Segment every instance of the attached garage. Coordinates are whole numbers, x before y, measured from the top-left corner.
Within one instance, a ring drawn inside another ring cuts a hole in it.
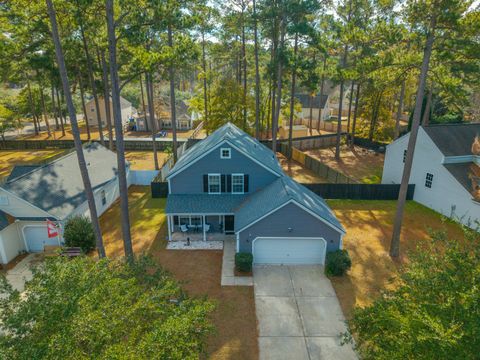
[[[59,241],[56,237],[54,238],[48,238],[47,229],[46,225],[29,225],[25,227],[24,226],[23,230],[25,241],[27,245],[27,251],[32,252],[44,252],[44,246],[53,245],[59,245]]]
[[[326,250],[327,246],[326,241],[322,238],[306,238],[284,237],[258,237],[253,241],[252,250],[255,264],[318,264],[323,265],[325,261]]]

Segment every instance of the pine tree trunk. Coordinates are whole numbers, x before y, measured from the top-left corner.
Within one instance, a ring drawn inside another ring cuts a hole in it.
[[[105,147],[105,143],[103,131],[103,127],[101,117],[100,108],[95,80],[92,62],[90,54],[83,24],[83,19],[79,11],[78,14],[83,47],[86,59],[88,76],[94,99],[96,114],[97,118],[98,128],[100,139],[101,144]],[[88,117],[86,120],[88,123]]]
[[[326,53],[324,57],[323,68],[323,72],[322,72],[320,89],[319,98],[319,103],[318,105],[319,109],[317,127],[318,134],[320,134],[320,125],[322,118],[322,112],[323,98],[325,79],[325,74],[327,58],[327,57]]]
[[[170,86],[170,91],[171,113],[172,130],[173,150],[173,158],[175,164],[178,160],[177,147],[177,140],[176,117],[176,111],[175,88],[175,70],[173,64],[170,64],[169,68]],[[169,23],[168,30],[168,43],[169,47],[173,50],[173,37],[171,25]]]
[[[107,31],[108,37],[108,42],[112,98],[114,123],[115,125],[117,161],[119,185],[121,216],[121,224],[125,256],[129,261],[133,261],[134,256],[130,230],[130,224],[128,204],[128,188],[124,147],[124,143],[122,127],[121,107],[120,100],[120,89],[118,75],[116,49],[116,43],[115,26],[113,8],[113,0],[106,0]]]
[[[243,106],[243,130],[247,132],[247,69],[246,48],[245,27],[244,14],[244,10],[245,4],[244,0],[242,0],[242,52],[243,78],[243,102],[242,100]]]
[[[403,110],[405,91],[406,82],[405,79],[402,83],[399,100],[396,116],[395,128],[394,135],[394,140],[398,138],[399,137],[400,129],[400,122]]]
[[[347,122],[347,139],[348,139],[350,131],[350,124],[352,107],[353,99],[354,86],[355,82],[353,81],[351,82],[350,95],[349,104]]]
[[[428,72],[431,55],[435,38],[436,17],[432,16],[430,27],[426,40],[421,70],[419,77],[419,83],[417,91],[412,123],[407,150],[407,155],[405,161],[398,199],[390,248],[390,257],[398,257],[400,254],[400,239],[403,217],[411,171],[413,162],[417,136],[420,124],[422,106]]]
[[[35,135],[38,135],[39,131],[39,129],[37,126],[36,110],[35,105],[33,98],[30,83],[30,79],[29,81],[28,75],[26,75],[27,85],[28,96],[30,108],[31,108],[33,122],[34,124],[34,129]]]
[[[203,89],[204,111],[204,128],[207,130],[207,136],[209,132],[208,121],[208,104],[207,83],[207,78],[206,61],[205,40],[205,34],[203,29],[202,32],[202,58],[203,80]]]
[[[82,105],[82,109],[84,114],[84,118],[86,126],[87,134],[87,140],[90,140],[91,138],[90,129],[88,121],[88,116],[85,102],[84,89],[81,75],[80,73],[78,77],[79,79],[79,84],[81,99]]]
[[[312,126],[313,128],[313,96],[311,93],[309,96],[309,132],[311,137],[313,135],[312,130],[313,132]]]
[[[65,137],[65,128],[64,123],[66,122],[66,118],[64,122],[64,117],[62,112],[62,108],[61,105],[62,105],[60,97],[58,88],[56,88],[56,94],[58,106],[59,112],[59,116],[62,133],[62,136]]]
[[[59,130],[59,128],[60,128],[58,119],[56,106],[55,101],[55,88],[53,82],[51,84],[51,108],[52,114],[54,118],[55,124],[55,131]]]
[[[294,94],[295,96],[296,76],[296,71],[297,61],[296,61],[298,46],[298,33],[295,33],[294,48],[294,65],[292,71],[291,91],[290,102],[289,126],[288,147],[288,158],[289,162],[292,158],[293,152],[292,140],[293,136],[293,129],[294,107],[295,99]]]
[[[48,119],[45,101],[45,99],[42,87],[40,83],[39,82],[39,87],[41,103],[44,119],[47,129],[48,136],[50,137],[51,135],[50,125]]]
[[[101,51],[100,56],[102,69],[104,88],[104,97],[105,111],[107,124],[109,143],[109,148],[112,152],[114,148],[113,133],[111,117],[110,97],[109,90],[109,85],[108,70],[104,51]]]
[[[258,42],[257,23],[256,4],[256,0],[253,0],[253,9],[254,31],[254,46],[255,68],[255,135],[256,139],[260,138],[260,89],[259,61],[258,52]]]
[[[154,107],[153,100],[153,91],[152,78],[150,73],[146,73],[146,84],[147,100],[149,112],[149,116],[151,124],[152,141],[153,147],[154,161],[155,169],[159,171],[159,166],[157,153],[156,138],[155,138],[157,130],[156,127],[157,123],[156,123]],[[145,116],[145,121],[148,121]]]
[[[142,76],[141,73],[139,79],[140,83],[141,97],[142,103],[142,107],[145,124],[145,131],[149,131],[148,121],[147,117],[145,101],[143,85],[142,80]]]
[[[76,113],[70,91],[70,88],[64,59],[58,32],[55,11],[51,0],[46,0],[52,31],[52,36],[55,47],[55,51],[63,87],[72,128],[72,132],[80,170],[90,211],[92,224],[93,226],[96,239],[96,244],[99,257],[101,258],[105,257],[105,248],[104,250],[102,235],[96,209],[95,200],[83,151],[78,124],[76,118]]]
[[[277,88],[275,112],[274,120],[272,123],[272,150],[276,157],[277,145],[277,137],[279,121],[281,110],[281,105],[282,83],[282,76],[283,66],[281,56],[277,56],[277,62],[278,60],[277,69]],[[279,48],[283,48],[284,44],[285,28],[284,18],[282,18],[281,27],[280,33],[281,32]]]
[[[355,138],[356,126],[358,110],[359,101],[360,91],[360,84],[357,84],[356,94],[355,99],[354,113],[352,127],[350,143],[350,147],[353,148],[355,143]]]
[[[422,125],[424,126],[428,126],[429,124],[431,112],[432,93],[432,89],[429,89],[428,92],[427,101],[425,107],[422,121]]]

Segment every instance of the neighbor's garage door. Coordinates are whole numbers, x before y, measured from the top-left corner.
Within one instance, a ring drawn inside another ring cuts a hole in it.
[[[254,264],[324,264],[326,251],[326,243],[324,239],[320,238],[256,238],[253,243]]]
[[[29,252],[40,252],[44,251],[44,245],[58,245],[58,238],[48,238],[47,229],[46,225],[40,225],[38,226],[28,226],[24,228],[24,233]]]

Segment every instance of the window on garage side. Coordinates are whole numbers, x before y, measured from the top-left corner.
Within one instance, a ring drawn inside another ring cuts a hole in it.
[[[106,199],[106,194],[105,190],[101,190],[101,198],[102,206],[105,206],[107,202]]]
[[[433,179],[433,174],[429,173],[427,173],[426,176],[425,183],[425,187],[430,188],[432,187]]]
[[[403,163],[407,162],[406,161],[407,154],[407,150],[404,150],[403,155]]]

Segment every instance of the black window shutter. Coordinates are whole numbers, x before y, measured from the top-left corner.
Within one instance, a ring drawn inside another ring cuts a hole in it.
[[[232,191],[232,175],[230,174],[229,173],[226,177],[227,186],[226,187],[226,191],[227,193],[231,193]]]
[[[179,225],[179,217],[177,216],[173,216],[173,221],[174,225]]]
[[[226,175],[222,174],[221,177],[221,192],[224,193],[226,192]]]
[[[246,174],[244,176],[244,191],[245,193],[249,192],[249,176],[250,175]]]
[[[208,175],[203,175],[203,190],[204,192],[208,192]]]

